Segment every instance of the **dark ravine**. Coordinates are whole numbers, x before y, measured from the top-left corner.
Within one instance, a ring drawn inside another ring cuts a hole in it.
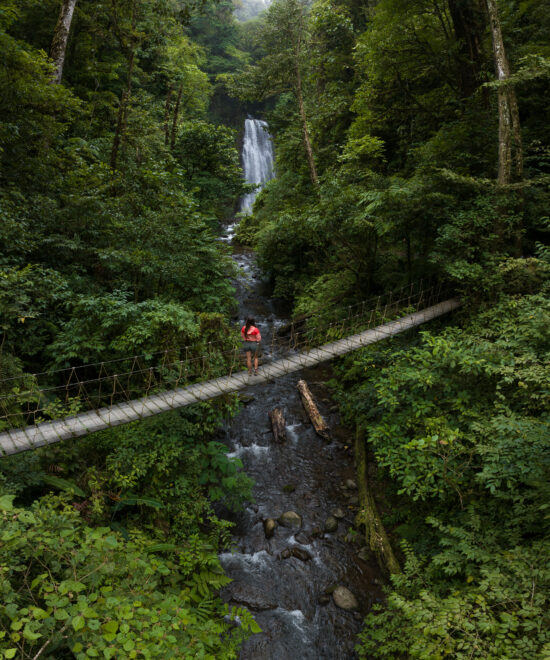
[[[240,458],[248,475],[255,479],[254,500],[242,513],[234,516],[234,550],[220,555],[223,567],[233,581],[221,595],[229,603],[250,608],[263,631],[244,643],[240,656],[242,660],[293,660],[346,659],[355,657],[354,648],[364,615],[381,597],[381,575],[375,558],[365,561],[358,556],[364,542],[362,533],[355,534],[356,542],[349,542],[358,502],[357,493],[350,481],[355,479],[352,432],[341,426],[336,406],[323,382],[330,377],[330,367],[323,366],[280,378],[276,382],[250,387],[245,393],[248,403],[224,431],[230,454]],[[244,274],[237,284],[240,321],[252,314],[266,339],[285,322],[284,314],[269,297],[268,289],[262,281],[252,251],[234,248],[234,257]],[[323,415],[333,431],[328,443],[316,434],[302,406],[296,384],[302,378],[307,381]],[[300,529],[278,525],[267,539],[264,521],[278,518],[287,511],[297,512],[303,521]],[[276,407],[282,408],[286,423],[286,442],[274,442],[268,413]],[[336,606],[332,593],[339,584],[346,587],[358,598],[357,611],[347,611]],[[326,519],[333,514],[339,523],[334,533],[324,532]],[[271,360],[276,355],[264,355],[264,360]]]

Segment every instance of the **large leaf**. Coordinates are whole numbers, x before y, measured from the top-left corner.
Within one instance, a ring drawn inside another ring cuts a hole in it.
[[[73,482],[72,481],[48,474],[44,474],[42,479],[44,483],[60,490],[70,492],[81,497],[86,497],[86,493]]]

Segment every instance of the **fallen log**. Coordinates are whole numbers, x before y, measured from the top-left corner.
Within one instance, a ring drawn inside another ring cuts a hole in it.
[[[400,573],[401,569],[395,556],[379,514],[373,494],[369,486],[367,467],[367,458],[364,435],[357,429],[355,441],[355,454],[360,511],[357,515],[357,522],[365,525],[365,536],[366,544],[376,556],[381,567],[386,569],[392,574]]]
[[[319,412],[312,395],[305,381],[301,379],[297,384],[303,405],[312,423],[317,434],[326,440],[330,440],[330,431],[329,427]]]
[[[286,440],[286,434],[285,421],[282,409],[276,408],[269,412],[268,415],[272,425],[272,428],[275,441],[280,442]]]

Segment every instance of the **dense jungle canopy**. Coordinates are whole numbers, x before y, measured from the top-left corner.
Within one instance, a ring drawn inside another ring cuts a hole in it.
[[[239,156],[243,121],[249,112],[268,120],[276,155],[276,177],[258,194],[253,213],[240,220],[238,240],[252,247],[275,295],[291,304],[296,316],[321,311],[331,303],[347,305],[424,278],[440,280],[465,302],[461,312],[422,331],[373,346],[336,362],[331,387],[377,474],[379,508],[401,568],[388,579],[386,599],[367,616],[356,650],[360,658],[550,659],[550,282],[550,0],[276,0],[266,9],[227,0],[0,0],[0,396],[31,385],[35,374],[139,354],[147,358],[187,345],[198,351],[220,337],[219,352],[232,345],[236,267],[218,233],[246,191]],[[238,412],[238,399],[229,397],[0,460],[0,658],[236,658],[242,640],[260,629],[245,607],[231,613],[216,594],[228,581],[216,555],[229,541],[230,525],[219,511],[237,509],[250,499],[251,481],[214,435],[226,418]],[[43,404],[51,418],[77,412],[79,403],[50,399]]]

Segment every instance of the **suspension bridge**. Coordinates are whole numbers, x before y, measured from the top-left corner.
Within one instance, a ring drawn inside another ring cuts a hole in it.
[[[189,347],[177,347],[152,355],[143,355],[0,380],[0,455],[10,455],[128,423],[234,392],[316,365],[414,328],[454,310],[462,304],[437,285],[428,287],[420,283],[382,297],[344,308],[339,307],[293,321],[272,335],[268,350],[274,359],[259,367],[258,375],[250,376],[244,368],[237,335],[208,343],[199,354],[191,352]]]

